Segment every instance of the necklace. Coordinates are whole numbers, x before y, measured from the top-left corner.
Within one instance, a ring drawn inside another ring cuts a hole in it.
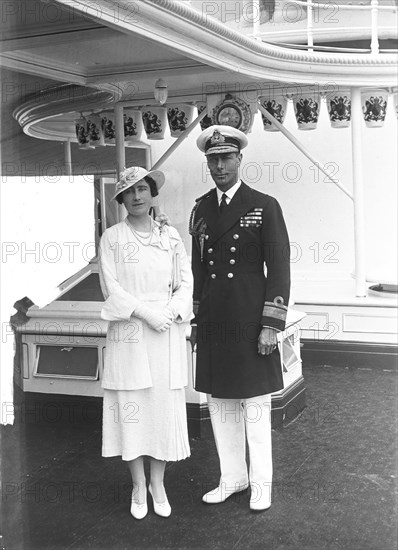
[[[125,221],[127,222],[126,223],[134,235],[137,240],[138,241],[144,246],[149,246],[151,242],[153,233],[153,223],[151,218],[150,221],[150,229],[149,234],[141,232],[138,232],[133,226],[126,216]]]

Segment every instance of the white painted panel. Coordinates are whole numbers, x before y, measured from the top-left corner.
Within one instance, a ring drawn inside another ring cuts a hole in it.
[[[343,332],[377,333],[392,334],[396,334],[397,330],[397,318],[393,316],[383,315],[385,316],[377,315],[345,314],[343,314]]]
[[[308,330],[324,332],[328,332],[329,316],[327,312],[317,313],[307,313],[307,316],[300,322],[300,326],[302,330]]]

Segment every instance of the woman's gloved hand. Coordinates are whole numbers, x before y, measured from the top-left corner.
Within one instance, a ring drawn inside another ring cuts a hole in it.
[[[171,321],[175,321],[179,315],[177,311],[169,304],[162,310],[166,313],[165,314],[173,320]]]
[[[171,312],[166,309],[159,311],[153,309],[142,303],[138,304],[134,310],[133,314],[146,322],[150,327],[158,332],[164,332],[169,329],[173,321],[171,314]]]

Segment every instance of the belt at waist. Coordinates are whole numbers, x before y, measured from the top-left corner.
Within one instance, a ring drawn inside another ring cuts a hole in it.
[[[170,293],[166,292],[159,292],[155,293],[148,293],[140,295],[137,294],[136,297],[140,300],[144,302],[152,302],[168,300],[170,297]]]
[[[247,275],[254,275],[256,274],[265,276],[264,269],[243,269],[239,270],[235,268],[235,269],[231,270],[225,269],[221,270],[221,269],[209,271],[207,273],[207,277],[211,279],[222,278],[227,278],[231,279],[235,277],[241,277]]]

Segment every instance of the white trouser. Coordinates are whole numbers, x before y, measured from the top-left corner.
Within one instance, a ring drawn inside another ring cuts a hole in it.
[[[227,399],[215,398],[208,394],[207,398],[210,416],[220,463],[221,476],[220,484],[232,491],[237,490],[238,486],[246,487],[248,483],[248,477],[246,459],[246,437],[248,442],[250,463],[249,478],[252,491],[258,488],[262,491],[264,486],[271,490],[273,468],[272,459],[271,412],[271,394],[244,399]]]

